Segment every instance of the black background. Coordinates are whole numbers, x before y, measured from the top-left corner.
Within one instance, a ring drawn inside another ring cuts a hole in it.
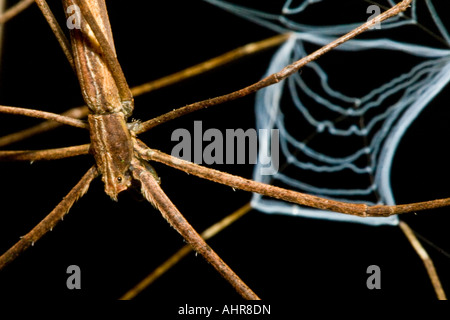
[[[324,299],[434,299],[435,295],[421,262],[399,229],[394,227],[372,227],[265,214],[253,211],[209,242],[222,258],[263,298],[270,301],[292,298],[297,300]],[[79,201],[56,228],[0,273],[0,296],[11,298],[88,298],[117,299],[179,248],[184,242],[152,206],[130,193],[123,193],[116,204],[104,194],[102,181],[96,179],[85,197]],[[134,86],[192,65],[247,43],[271,36],[271,32],[201,1],[107,1],[119,60],[130,85]],[[7,24],[2,57],[0,104],[58,112],[83,104],[77,81],[38,9],[32,7]],[[71,188],[94,162],[91,156],[40,163],[0,163],[0,251],[4,252],[46,215]],[[448,113],[449,88],[445,88],[423,112],[402,140],[393,167],[393,187],[398,204],[449,196]],[[145,120],[177,107],[238,89],[261,78],[270,60],[273,50],[240,61],[190,80],[135,99],[134,118]],[[251,200],[249,193],[205,181],[156,163],[156,169],[162,180],[162,186],[174,203],[197,230],[202,230]],[[238,300],[237,293],[200,257],[190,255],[137,298],[148,302],[168,301],[185,302],[210,300],[218,302]],[[204,129],[254,128],[254,95],[246,98],[192,114],[154,129],[140,136],[150,146],[169,153],[174,145],[169,138],[176,128],[193,129],[193,121],[202,120]],[[444,250],[450,252],[448,237],[449,209],[443,209],[402,216],[412,228]],[[10,146],[4,149],[45,149],[87,143],[89,134],[81,129],[62,128]],[[445,289],[450,292],[450,262],[448,257],[425,244],[434,260]],[[40,122],[22,117],[2,115],[0,119],[0,134],[4,135]],[[66,289],[66,268],[72,264],[80,266],[82,274],[82,289],[73,291]],[[367,267],[373,264],[381,266],[383,289],[371,291],[366,288]],[[218,169],[251,178],[252,165],[216,165]],[[63,23],[60,2],[50,4]]]

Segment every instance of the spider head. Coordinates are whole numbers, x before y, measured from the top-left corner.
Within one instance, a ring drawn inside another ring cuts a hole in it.
[[[103,175],[102,181],[103,180],[105,184],[105,193],[109,195],[114,201],[117,201],[117,197],[119,193],[126,190],[131,186],[132,180],[130,174],[127,172],[113,171]]]

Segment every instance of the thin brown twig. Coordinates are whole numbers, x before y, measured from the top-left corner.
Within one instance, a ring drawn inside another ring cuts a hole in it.
[[[246,191],[258,193],[262,195],[310,207],[363,217],[385,217],[393,215],[450,206],[450,198],[440,199],[416,203],[397,205],[379,205],[371,206],[364,204],[357,204],[337,201],[323,198],[278,187],[258,182],[205,167],[183,160],[153,149],[146,149],[141,141],[136,146],[136,150],[146,160],[150,160],[159,162],[193,175],[215,182]]]
[[[235,289],[242,297],[248,300],[259,300],[259,298],[234,272],[213,250],[201,237],[182,215],[161,188],[153,175],[135,158],[132,162],[132,172],[135,179],[141,182],[141,191],[144,196],[154,207],[158,209],[166,220],[170,223],[172,227],[180,233],[186,241],[212,265]]]
[[[432,284],[437,297],[440,300],[447,300],[447,298],[433,263],[427,252],[423,247],[415,235],[413,230],[409,227],[407,223],[403,221],[400,221],[399,226],[402,231],[424,264]]]
[[[371,27],[404,11],[408,8],[412,0],[405,0],[400,3],[339,38],[324,46],[305,57],[285,67],[280,71],[269,76],[257,82],[242,89],[224,95],[194,103],[181,108],[176,109],[160,116],[142,123],[137,132],[139,134],[149,130],[158,125],[190,113],[196,111],[227,102],[235,100],[256,92],[266,87],[277,83],[297,72],[307,64],[318,59],[318,58],[342,44],[352,39],[371,28]]]
[[[88,129],[87,123],[81,120],[76,119],[69,117],[53,113],[31,109],[15,107],[7,106],[0,106],[0,113],[19,115],[50,120],[58,122],[64,124],[84,129]]]
[[[1,15],[0,16],[0,24],[4,24],[5,23],[16,16],[27,8],[33,3],[34,3],[34,0],[23,0],[18,3],[7,10]]]
[[[185,69],[167,76],[161,78],[157,80],[142,84],[131,89],[132,94],[136,96],[156,90],[204,73],[208,71],[219,67],[249,55],[251,55],[276,46],[282,43],[289,38],[290,33],[288,33],[278,35],[259,41],[248,44],[225,53],[221,55]]]
[[[135,286],[123,295],[119,300],[131,300],[153,283],[185,257],[194,249],[189,245],[185,245],[168,259],[159,266]],[[252,208],[249,202],[234,212],[218,222],[214,224],[201,233],[200,235],[205,241],[213,237],[249,212],[250,212]]]
[[[60,148],[41,150],[14,150],[0,151],[0,161],[32,161],[51,160],[55,160],[83,155],[89,154],[89,144],[84,145],[67,147],[65,148]]]
[[[33,246],[41,237],[54,228],[57,224],[68,212],[75,202],[83,196],[87,191],[92,180],[98,175],[96,167],[91,167],[87,172],[75,186],[53,210],[38,224],[2,255],[0,257],[0,270],[17,258],[20,254],[31,246]]]

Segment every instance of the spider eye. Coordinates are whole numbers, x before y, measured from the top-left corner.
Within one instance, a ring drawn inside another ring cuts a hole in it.
[[[123,178],[120,176],[116,178],[118,179],[117,180],[119,183],[122,182]]]

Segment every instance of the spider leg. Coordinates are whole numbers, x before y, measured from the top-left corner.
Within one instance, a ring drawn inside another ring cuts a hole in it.
[[[234,272],[209,246],[188,222],[178,210],[161,188],[152,174],[141,164],[139,160],[135,158],[132,162],[132,173],[134,178],[141,182],[141,191],[145,198],[156,208],[160,211],[163,216],[183,237],[194,249],[194,250],[202,255],[236,290],[243,298],[251,300],[259,300],[259,298]]]
[[[167,165],[193,175],[238,189],[251,192],[255,192],[263,195],[314,208],[365,217],[385,217],[398,214],[426,210],[448,206],[450,205],[450,198],[447,198],[401,205],[381,205],[369,206],[365,204],[356,204],[345,202],[331,200],[262,183],[205,167],[169,155],[157,150],[146,148],[142,142],[138,141],[135,145],[136,151],[141,155],[142,159],[156,161]]]
[[[73,70],[75,71],[75,66],[73,57],[70,43],[58,23],[56,19],[45,0],[35,0],[35,1],[42,13],[44,17],[47,21],[56,38]]]
[[[88,143],[84,145],[67,147],[63,148],[50,149],[42,150],[14,150],[0,151],[0,161],[33,161],[50,160],[54,160],[88,154],[90,145]]]
[[[154,80],[132,88],[131,91],[134,97],[159,89],[160,89],[207,72],[247,56],[252,55],[265,50],[279,45],[288,39],[290,34],[287,33],[278,35],[259,41],[250,43],[200,63],[161,78],[156,80]]]
[[[45,121],[35,126],[10,134],[0,137],[0,147],[12,144],[26,139],[39,134],[52,130],[61,126],[61,123],[54,121]],[[79,119],[83,118],[87,116],[89,112],[87,106],[83,106],[70,109],[65,112],[61,114],[61,116],[70,117],[70,118]]]
[[[49,231],[53,229],[56,225],[68,212],[75,202],[83,196],[87,191],[91,182],[98,174],[96,167],[91,167],[81,179],[64,198],[50,213],[29,232],[24,236],[14,245],[3,254],[0,257],[0,270],[13,261],[24,251],[30,247]]]
[[[447,300],[446,295],[443,288],[436,270],[432,261],[427,252],[423,247],[415,235],[413,230],[409,226],[406,222],[400,221],[399,227],[407,238],[411,245],[418,255],[424,264],[436,294],[437,298],[440,300]]]
[[[8,21],[16,16],[27,8],[33,3],[34,3],[34,0],[23,0],[18,3],[7,10],[2,14],[0,16],[0,24],[6,23]]]
[[[409,6],[412,0],[404,0],[393,7],[346,34],[315,51],[309,55],[285,67],[277,73],[272,74],[265,78],[244,88],[224,95],[190,104],[184,107],[176,109],[160,116],[142,123],[140,127],[136,132],[138,134],[142,133],[160,124],[177,118],[192,112],[241,98],[277,83],[296,73],[306,65],[311,62],[316,60],[333,49],[363,33],[375,25],[396,15],[406,10]]]
[[[119,300],[131,300],[144,290],[164,274],[190,253],[194,249],[189,245],[185,245],[168,259],[164,262],[134,287],[124,294]],[[210,239],[248,213],[252,210],[250,203],[247,203],[236,211],[211,226],[201,233],[200,236],[205,240]]]
[[[75,119],[70,117],[64,116],[58,114],[37,110],[17,107],[3,106],[0,105],[0,113],[19,115],[50,120],[58,122],[64,124],[80,128],[87,129],[88,127],[87,123],[81,120]]]

